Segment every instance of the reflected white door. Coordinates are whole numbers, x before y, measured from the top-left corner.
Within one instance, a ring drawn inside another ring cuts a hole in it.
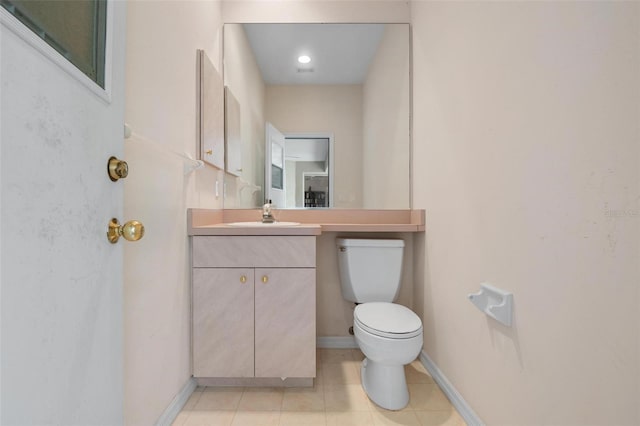
[[[121,157],[123,149],[125,22],[125,2],[109,1],[106,92],[66,66],[70,64],[0,7],[1,139],[2,242],[1,265],[1,342],[2,346],[1,385],[1,424],[123,425],[123,359],[122,242],[111,245],[105,237],[109,221],[113,216],[123,222],[123,182],[111,182],[107,175],[107,160],[113,155]]]
[[[265,198],[272,201],[273,205],[278,208],[284,208],[286,205],[285,190],[286,179],[285,181],[285,136],[276,128],[272,124],[267,122],[266,127],[265,172]]]

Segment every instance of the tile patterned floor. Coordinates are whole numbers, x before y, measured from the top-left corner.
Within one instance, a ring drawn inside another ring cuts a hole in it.
[[[464,426],[464,421],[418,360],[405,367],[410,395],[410,405],[401,411],[389,411],[378,407],[369,400],[360,385],[360,363],[364,356],[359,350],[343,349],[319,349],[317,377],[313,388],[197,388],[174,422],[173,426],[367,426],[390,425],[423,426]]]

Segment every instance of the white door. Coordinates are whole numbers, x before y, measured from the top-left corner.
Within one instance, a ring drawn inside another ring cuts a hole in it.
[[[266,127],[265,172],[265,200],[271,200],[273,205],[278,208],[284,208],[286,204],[285,189],[285,136],[276,128],[272,124],[267,122]]]
[[[1,147],[1,343],[2,351],[0,424],[118,425],[123,423],[122,242],[112,245],[106,239],[107,224],[112,217],[123,220],[123,182],[111,182],[106,174],[108,157],[123,154],[125,22],[125,2],[110,1],[108,5],[106,90],[100,89],[0,7]]]

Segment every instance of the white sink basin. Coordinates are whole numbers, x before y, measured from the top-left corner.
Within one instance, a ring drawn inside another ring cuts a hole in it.
[[[229,226],[242,227],[278,227],[295,226],[301,224],[298,222],[292,222],[278,221],[271,223],[264,223],[260,221],[256,221],[252,222],[239,222],[225,223]]]

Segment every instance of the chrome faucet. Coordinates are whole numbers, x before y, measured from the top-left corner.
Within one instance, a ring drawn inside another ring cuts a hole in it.
[[[267,200],[269,201],[263,205],[262,218],[262,222],[265,223],[274,223],[276,220],[272,213],[271,209],[272,207],[271,200]]]

